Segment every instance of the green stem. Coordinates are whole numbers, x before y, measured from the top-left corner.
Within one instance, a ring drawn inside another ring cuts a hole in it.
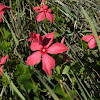
[[[35,71],[38,75],[37,76],[38,78],[41,82],[46,88],[50,93],[52,96],[54,100],[59,100],[59,99],[49,86],[45,83],[43,79],[39,73]]]
[[[10,26],[10,25],[4,16],[3,17],[7,25],[11,32],[14,39],[16,45],[17,45],[18,47],[19,43],[13,31]]]
[[[10,79],[9,75],[7,75],[7,71],[5,74],[3,71],[3,74],[7,79],[9,83],[14,90],[22,100],[26,100],[24,97],[14,84]]]
[[[5,38],[5,37],[0,27],[0,31],[3,37],[4,40]]]

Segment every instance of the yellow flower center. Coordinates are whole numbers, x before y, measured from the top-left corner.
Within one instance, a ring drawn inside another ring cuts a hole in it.
[[[44,49],[41,51],[45,52],[47,50]]]

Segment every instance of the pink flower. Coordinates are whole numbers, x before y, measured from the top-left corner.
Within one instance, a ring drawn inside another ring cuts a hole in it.
[[[2,5],[4,4],[0,3],[0,22],[2,22],[1,14],[2,16],[4,13],[3,9],[6,10],[10,10],[12,8]]]
[[[88,46],[90,50],[91,49],[95,47],[96,45],[95,37],[94,37],[93,33],[90,35],[84,35],[86,36],[82,37],[82,40],[85,40],[83,41],[88,42]],[[98,36],[99,38],[100,41],[100,35]],[[91,31],[91,30],[90,29],[90,31]]]
[[[43,0],[40,2],[44,3],[44,0]]]
[[[35,65],[35,64],[40,62],[41,58],[42,55],[42,69],[50,76],[51,75],[51,71],[54,67],[55,66],[55,62],[54,58],[53,58],[46,53],[53,54],[58,54],[68,50],[68,48],[63,44],[56,42],[58,43],[54,43],[52,46],[51,44],[53,41],[54,36],[54,32],[50,33],[46,35],[44,35],[44,36],[40,38],[40,41],[42,42],[36,42],[32,41],[31,46],[31,50],[33,51],[37,51],[35,52],[27,58],[27,65],[33,65],[31,66]],[[35,50],[40,50],[38,51]],[[41,39],[42,38],[42,41]]]
[[[48,9],[48,6],[42,4],[42,7],[37,6],[33,8],[35,11],[37,13],[42,12],[36,16],[36,18],[37,22],[41,21],[46,18],[45,17],[45,15],[47,19],[52,23],[53,23],[54,17],[53,13],[52,15],[51,13],[51,9]]]
[[[2,66],[6,61],[6,60],[8,57],[9,56],[4,56],[1,58],[0,67],[0,72],[1,70],[0,75],[2,75],[3,71]],[[2,73],[1,74],[1,72],[2,72]]]

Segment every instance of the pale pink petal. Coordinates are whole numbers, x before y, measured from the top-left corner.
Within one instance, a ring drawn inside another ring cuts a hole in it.
[[[82,40],[86,41],[84,42],[88,42],[93,38],[95,38],[91,35],[84,35],[86,36],[82,37]]]
[[[64,52],[68,50],[68,49],[64,44],[60,43],[56,42],[58,43],[56,43],[52,45],[47,49],[47,53],[54,54],[56,54]]]
[[[91,49],[95,47],[96,45],[95,39],[91,39],[88,43],[89,50],[90,49]]]
[[[47,10],[48,6],[42,4],[42,6],[45,10],[46,8]]]
[[[44,1],[45,0],[40,1],[43,3]]]
[[[48,11],[50,14],[51,10],[52,9],[47,9],[47,13]]]
[[[1,59],[0,65],[4,64],[6,61],[6,59],[10,56],[3,56]]]
[[[2,66],[0,66],[0,75],[2,75],[3,71]],[[2,72],[2,73],[1,74],[1,72]]]
[[[54,37],[54,33],[56,31],[52,31],[54,32],[48,33],[47,35],[44,35],[42,39],[43,39],[43,46],[47,47],[46,48],[50,46],[53,41]]]
[[[51,75],[51,71],[54,67],[55,66],[55,62],[54,58],[53,58],[47,54],[45,52],[42,57],[42,67],[43,65],[42,69],[50,76]]]
[[[30,47],[32,51],[40,50],[42,50],[40,49],[44,47],[38,43],[38,42],[33,40]]]
[[[41,8],[42,7],[37,6],[33,8],[33,10],[37,10]]]
[[[31,66],[35,65],[35,64],[40,62],[42,53],[41,51],[36,51],[38,52],[35,52],[28,57],[27,60],[27,65],[33,65]]]
[[[50,13],[46,12],[46,16],[48,20],[52,23],[53,23],[54,17],[54,15]]]
[[[42,12],[36,16],[37,22],[42,21],[44,18],[45,20],[45,14],[46,13]]]
[[[61,41],[62,44],[64,44],[65,38],[65,36],[64,36]]]

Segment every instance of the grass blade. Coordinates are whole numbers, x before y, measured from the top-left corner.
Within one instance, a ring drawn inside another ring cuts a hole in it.
[[[14,84],[10,79],[10,77],[6,74],[8,73],[3,73],[3,74],[7,79],[9,83],[14,90],[22,100],[26,100],[24,97]]]

